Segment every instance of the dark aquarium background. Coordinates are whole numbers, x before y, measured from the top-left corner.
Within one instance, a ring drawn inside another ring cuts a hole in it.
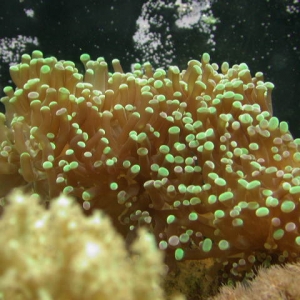
[[[93,59],[103,55],[108,62],[115,58],[120,59],[125,71],[130,71],[132,63],[149,61],[156,67],[166,67],[170,65],[177,65],[184,69],[189,59],[200,59],[202,52],[209,52],[212,60],[220,65],[224,61],[228,61],[230,65],[243,62],[247,63],[253,76],[257,71],[263,71],[266,81],[274,82],[273,103],[274,114],[281,120],[288,121],[290,129],[295,137],[300,137],[300,0],[174,0],[170,1],[146,0],[22,0],[0,0],[0,92],[2,97],[4,86],[12,84],[9,77],[8,66],[19,62],[22,54],[37,49],[41,50],[45,56],[55,56],[59,59],[72,60],[81,68],[79,57],[82,53],[89,53]]]

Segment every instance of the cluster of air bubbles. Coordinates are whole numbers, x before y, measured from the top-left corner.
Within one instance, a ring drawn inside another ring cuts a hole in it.
[[[162,67],[175,63],[177,50],[175,45],[174,38],[179,31],[186,30],[188,34],[196,29],[198,33],[205,36],[208,45],[212,47],[215,45],[214,37],[214,33],[218,19],[214,17],[211,9],[213,1],[207,0],[203,1],[197,0],[190,0],[186,1],[178,0],[167,3],[158,0],[156,1],[149,1],[144,4],[142,8],[141,13],[136,22],[137,26],[137,30],[133,37],[136,49],[141,52],[141,58],[145,61],[149,60],[155,65]],[[191,34],[191,39],[194,37]]]
[[[7,38],[9,37],[7,37],[0,39],[0,61],[5,63],[9,63],[11,65],[15,64],[20,61],[22,55],[26,49],[27,46],[32,45],[38,46],[39,44],[38,38],[29,36],[18,35],[17,37]]]

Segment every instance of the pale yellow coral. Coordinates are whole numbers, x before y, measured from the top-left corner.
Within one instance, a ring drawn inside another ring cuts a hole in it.
[[[3,217],[0,221],[0,279],[0,289],[4,299],[41,299],[45,300],[76,299],[102,299],[127,300],[142,299],[163,299],[164,295],[160,284],[164,270],[162,253],[156,248],[154,238],[144,230],[139,231],[139,235],[133,244],[130,253],[126,250],[124,241],[120,235],[115,232],[109,219],[103,215],[100,211],[96,211],[89,217],[84,216],[79,206],[66,196],[61,196],[52,202],[48,211],[39,205],[39,197],[35,195],[31,196],[25,196],[20,193],[14,193],[9,200],[10,204],[6,207]]]
[[[300,263],[296,264],[286,264],[284,267],[276,265],[268,269],[262,268],[259,272],[255,280],[251,282],[246,282],[246,284],[238,283],[235,288],[227,286],[223,287],[219,295],[210,300],[250,300],[254,299],[259,300],[296,300],[300,299],[300,289],[299,285],[300,271]]]

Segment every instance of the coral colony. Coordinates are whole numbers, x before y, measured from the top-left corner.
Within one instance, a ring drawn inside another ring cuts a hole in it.
[[[79,206],[75,204],[73,199],[64,195],[52,200],[49,209],[44,209],[39,203],[39,198],[36,194],[29,196],[24,196],[19,190],[8,197],[10,204],[6,206],[5,211],[0,221],[0,240],[1,244],[0,253],[0,293],[2,299],[14,299],[25,300],[29,299],[82,300],[108,300],[112,299],[121,300],[148,300],[152,299],[161,300],[165,299],[163,290],[161,286],[161,275],[163,267],[162,258],[162,252],[157,249],[153,236],[144,229],[139,230],[138,237],[130,247],[130,253],[126,250],[123,238],[115,232],[109,219],[97,210],[87,217],[82,212]],[[185,300],[181,298],[172,298],[169,300]]]
[[[72,61],[59,61],[54,57],[44,58],[40,51],[34,51],[31,55],[23,54],[21,63],[10,68],[11,77],[17,88],[7,86],[4,90],[6,96],[1,99],[7,112],[0,115],[0,197],[5,195],[16,186],[31,194],[37,193],[44,199],[49,200],[63,193],[77,199],[88,214],[98,208],[105,211],[111,218],[116,229],[128,240],[132,239],[137,228],[143,225],[154,234],[158,247],[166,252],[166,262],[171,267],[178,261],[213,258],[221,263],[227,274],[235,275],[244,274],[255,265],[296,261],[300,248],[299,217],[300,175],[300,139],[293,139],[286,122],[281,122],[272,115],[271,94],[274,84],[264,81],[261,71],[252,76],[245,62],[231,67],[226,62],[219,66],[211,62],[208,54],[203,54],[201,61],[189,60],[186,71],[172,65],[166,70],[159,68],[154,70],[150,63],[136,64],[132,73],[125,73],[117,59],[112,61],[113,72],[102,57],[94,61],[86,53],[80,57],[85,67],[84,75],[80,73]]]

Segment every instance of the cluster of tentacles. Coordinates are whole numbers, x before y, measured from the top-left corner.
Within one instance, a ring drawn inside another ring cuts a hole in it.
[[[208,54],[203,54],[201,61],[191,60],[186,69],[181,71],[175,66],[170,66],[168,70],[158,68],[154,70],[150,63],[136,64],[132,72],[124,73],[118,60],[112,60],[113,72],[109,72],[107,63],[102,57],[94,61],[86,54],[80,57],[86,69],[84,74],[80,74],[72,61],[58,61],[55,57],[44,58],[41,52],[35,50],[31,56],[23,55],[21,63],[10,68],[11,76],[16,88],[8,87],[4,89],[6,96],[1,99],[7,111],[0,116],[0,196],[4,196],[14,187],[23,186],[26,191],[50,199],[62,193],[76,197],[87,212],[99,208],[110,215],[116,228],[129,240],[138,226],[146,226],[154,233],[159,248],[165,250],[168,264],[176,260],[216,258],[233,274],[238,274],[258,263],[297,261],[300,246],[299,219],[300,171],[299,140],[292,137],[285,122],[281,122],[272,115],[271,96],[273,84],[263,81],[263,75],[259,72],[252,77],[246,64],[229,66],[226,62],[219,68],[217,64],[211,62]]]

